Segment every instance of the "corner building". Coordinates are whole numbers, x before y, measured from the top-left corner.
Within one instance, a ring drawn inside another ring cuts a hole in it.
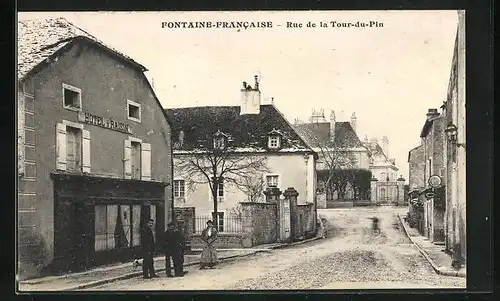
[[[63,271],[76,271],[111,262],[132,260],[140,248],[140,228],[150,217],[155,220],[155,235],[164,230],[166,222],[172,220],[172,156],[170,124],[144,73],[147,69],[127,56],[107,46],[97,39],[64,19],[18,21],[18,173],[17,232],[18,276],[22,279]]]

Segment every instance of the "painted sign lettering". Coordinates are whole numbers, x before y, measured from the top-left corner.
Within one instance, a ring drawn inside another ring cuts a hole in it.
[[[101,116],[94,115],[88,112],[80,112],[78,115],[78,120],[85,123],[98,126],[125,133],[132,134],[132,128],[128,124],[114,120],[110,118],[101,117]]]

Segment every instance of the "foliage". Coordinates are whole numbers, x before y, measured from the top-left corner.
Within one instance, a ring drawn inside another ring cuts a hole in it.
[[[319,156],[320,156],[318,172],[318,180],[322,183],[320,183],[327,191],[330,194],[337,192],[339,198],[344,199],[349,183],[349,177],[347,173],[339,171],[355,168],[356,164],[356,159],[350,150],[343,149],[334,145],[326,145],[317,141],[317,144],[319,148]]]
[[[265,200],[264,196],[264,192],[266,187],[266,183],[264,179],[263,174],[255,174],[241,179],[241,184],[237,187],[247,195],[247,201],[252,202],[261,202]]]
[[[369,199],[370,191],[370,182],[372,175],[371,171],[362,169],[352,168],[347,169],[327,170],[318,170],[318,180],[326,184],[330,178],[330,187],[327,186],[326,189],[330,189],[330,193],[337,191],[340,198],[344,198],[348,186],[354,191],[354,199]]]
[[[217,215],[218,203],[217,189],[220,184],[227,185],[233,185],[245,191],[253,191],[253,196],[258,189],[254,187],[255,183],[254,178],[264,172],[268,172],[267,164],[267,158],[261,154],[248,152],[244,153],[239,153],[236,148],[232,147],[227,139],[224,138],[224,143],[218,144],[212,143],[211,139],[203,149],[182,154],[176,155],[176,169],[186,178],[190,179],[191,184],[209,184],[214,207],[214,216]]]

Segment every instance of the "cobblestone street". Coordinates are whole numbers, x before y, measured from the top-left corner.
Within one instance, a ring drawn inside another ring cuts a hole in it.
[[[227,290],[326,289],[429,288],[465,288],[465,278],[438,275],[405,235],[398,221],[396,214],[405,212],[406,208],[377,207],[377,208],[331,209],[320,210],[320,215],[327,218],[328,238],[285,249],[281,249],[221,263],[216,270],[199,270],[195,267],[187,267],[189,274],[182,278],[167,278],[163,275],[159,278],[151,280],[136,278],[115,282],[87,290]],[[371,221],[369,217],[377,216],[380,220],[382,230],[380,234],[371,233]]]

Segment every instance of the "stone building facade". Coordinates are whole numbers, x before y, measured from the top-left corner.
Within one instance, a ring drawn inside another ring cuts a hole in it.
[[[170,142],[170,125],[156,96],[144,74],[146,68],[125,55],[105,45],[94,37],[65,20],[59,19],[19,21],[18,60],[18,109],[24,120],[18,129],[19,139],[18,182],[17,220],[18,234],[18,271],[21,279],[57,271],[75,271],[119,260],[131,260],[138,250],[140,242],[140,228],[146,219],[153,218],[156,222],[155,232],[163,231],[165,222],[172,219],[172,150]]]
[[[454,264],[459,265],[466,263],[467,254],[466,233],[466,121],[465,74],[465,19],[464,12],[460,10],[457,34],[455,42],[453,58],[448,90],[447,99],[443,106],[445,118],[446,133],[447,139],[445,139],[444,152],[446,159],[445,173],[446,197],[446,205],[445,230],[446,239],[445,244],[447,250],[453,253],[454,257]]]

